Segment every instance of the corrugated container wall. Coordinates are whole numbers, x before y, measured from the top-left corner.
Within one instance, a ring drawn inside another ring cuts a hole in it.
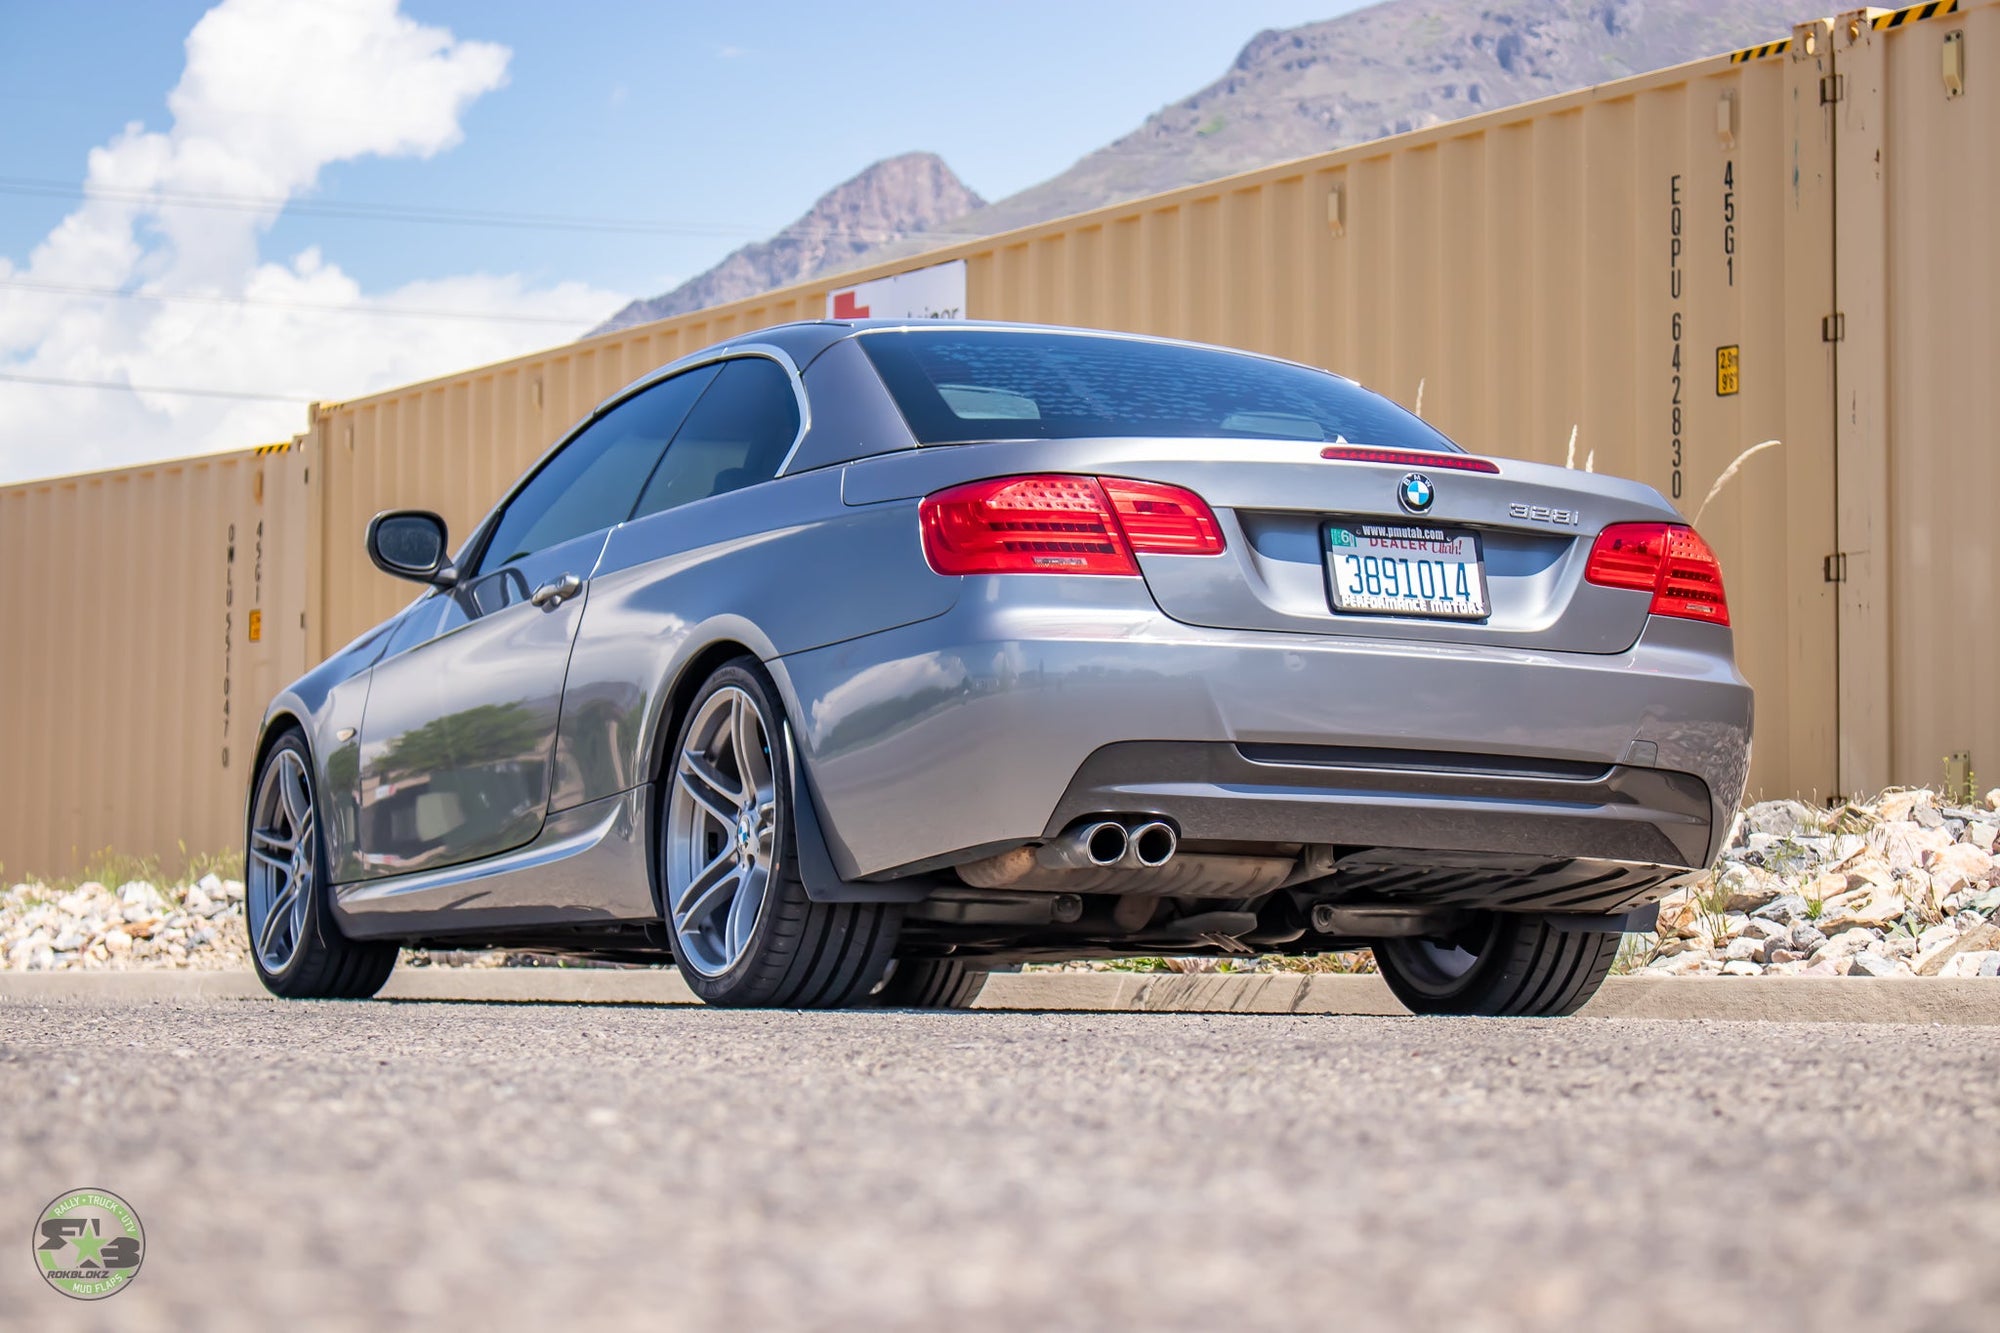
[[[1832,361],[1817,322],[1831,301],[1830,132],[1817,98],[1827,29],[1820,24],[1813,45],[1751,59],[1715,59],[1105,209],[583,342],[534,357],[318,411],[311,438],[326,472],[320,649],[326,652],[398,607],[409,591],[374,572],[359,553],[366,519],[392,504],[436,507],[463,534],[513,475],[607,393],[652,367],[723,337],[789,319],[820,317],[831,287],[954,258],[965,259],[972,317],[1083,324],[1241,345],[1341,370],[1415,408],[1474,450],[1561,463],[1575,437],[1574,463],[1650,481],[1692,511],[1743,448],[1779,436],[1783,446],[1752,459],[1702,518],[1726,565],[1743,669],[1763,689],[1755,781],[1765,791],[1833,789],[1833,598],[1820,569],[1832,540]]]
[[[241,812],[258,724],[268,697],[308,665],[303,599],[307,556],[303,459],[280,446],[0,488],[0,658],[6,678],[0,690],[0,797],[0,853],[10,880],[29,873],[66,874],[102,851],[159,856],[173,870],[182,856],[239,849]]]
[[[1959,0],[1950,13],[1916,22],[1928,9],[1856,12],[1837,19],[1839,185],[1839,550],[1845,556],[1840,615],[1842,782],[1853,792],[1892,783],[1990,787],[2000,784],[2000,506],[2000,189],[2000,5],[1993,0]]]
[[[1765,46],[950,247],[353,402],[319,405],[295,446],[0,488],[0,854],[11,872],[69,870],[98,848],[163,855],[234,847],[255,718],[278,685],[404,603],[411,589],[372,570],[360,546],[367,518],[392,505],[437,508],[462,536],[524,467],[613,390],[678,355],[773,323],[821,317],[834,287],[963,259],[970,316],[1092,325],[1236,344],[1338,369],[1417,409],[1471,449],[1640,477],[1674,498],[1722,552],[1743,668],[1759,689],[1755,791],[1810,796],[2000,773],[2000,635],[1991,613],[2000,584],[1994,421],[2000,420],[2000,264],[1992,224],[2000,212],[2000,0],[1931,0],[1815,21]],[[1751,446],[1781,441],[1747,460],[1711,502],[1707,492]]]

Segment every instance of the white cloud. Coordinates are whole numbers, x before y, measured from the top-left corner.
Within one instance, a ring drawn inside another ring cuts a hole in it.
[[[624,302],[621,295],[571,283],[535,288],[513,275],[472,274],[425,280],[369,295],[314,247],[281,262],[263,259],[259,243],[288,199],[311,190],[327,165],[370,155],[430,157],[462,140],[461,115],[476,98],[505,85],[509,50],[418,23],[399,12],[399,0],[223,0],[190,31],[183,77],[167,99],[173,126],[159,133],[135,123],[89,155],[84,201],[49,234],[20,268],[0,257],[0,375],[226,389],[336,400],[526,351],[581,332]],[[0,481],[286,439],[305,425],[303,405],[33,385],[0,379]],[[8,287],[6,281],[240,298],[241,305],[122,300]],[[443,310],[572,320],[575,326],[344,312],[374,308]],[[222,209],[173,202],[191,195],[269,202]]]

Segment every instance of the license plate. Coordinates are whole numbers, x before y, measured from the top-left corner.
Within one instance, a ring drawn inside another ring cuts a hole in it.
[[[1323,528],[1332,607],[1336,612],[1450,619],[1482,619],[1489,615],[1487,590],[1477,536],[1469,531],[1417,525],[1357,523],[1329,523]]]

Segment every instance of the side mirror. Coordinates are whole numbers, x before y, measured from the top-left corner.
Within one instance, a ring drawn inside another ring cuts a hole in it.
[[[458,577],[456,569],[449,563],[447,527],[443,519],[434,513],[420,510],[393,510],[380,513],[371,520],[367,530],[366,545],[370,559],[381,570],[397,577],[441,587],[455,586]]]

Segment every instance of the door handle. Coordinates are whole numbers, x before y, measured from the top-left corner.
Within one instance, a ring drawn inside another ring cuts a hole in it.
[[[536,607],[547,608],[556,606],[565,600],[577,595],[582,589],[582,580],[573,574],[564,574],[559,578],[536,588],[529,598]]]

